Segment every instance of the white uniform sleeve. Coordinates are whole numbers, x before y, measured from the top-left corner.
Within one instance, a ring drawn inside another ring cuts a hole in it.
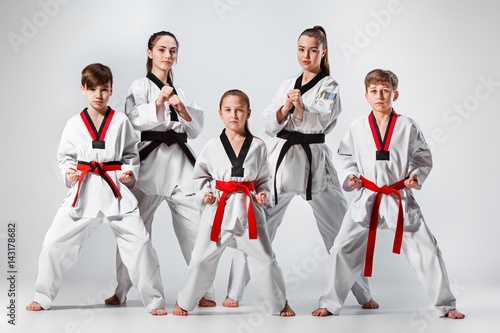
[[[414,122],[411,127],[410,137],[409,144],[409,172],[408,176],[412,174],[412,173],[417,175],[419,185],[415,189],[420,189],[423,183],[429,174],[432,168],[432,159],[431,152],[424,138],[422,133],[418,127]]]
[[[321,85],[317,90],[315,95],[311,95],[312,91],[301,97],[305,108],[303,119],[297,119],[297,112],[287,114],[282,123],[278,123],[276,117],[276,112],[284,105],[287,93],[292,80],[285,80],[281,85],[271,102],[264,112],[265,130],[267,134],[273,137],[286,126],[291,130],[300,129],[299,132],[310,133],[329,133],[335,126],[337,118],[342,111],[338,85],[330,76],[317,83]],[[292,123],[293,129],[286,125]]]
[[[339,178],[342,183],[342,186],[345,191],[352,191],[353,189],[348,185],[349,177],[352,174],[359,178],[360,176],[358,166],[355,157],[354,145],[352,133],[352,125],[348,131],[348,132],[342,140],[338,150],[337,157],[339,168]]]
[[[123,172],[128,171],[132,171],[134,178],[133,183],[126,184],[128,187],[133,188],[139,174],[140,162],[138,148],[139,139],[131,123],[128,119],[125,119],[124,129],[124,134],[125,140],[121,162],[123,163],[121,168]]]
[[[211,186],[211,182],[213,179],[207,159],[205,158],[207,147],[205,147],[200,154],[196,161],[193,172],[194,191],[197,199],[201,205],[205,205],[204,200],[204,196],[205,192],[213,192]]]
[[[141,131],[151,129],[165,122],[165,119],[159,119],[158,118],[156,109],[155,100],[151,101],[148,100],[148,88],[146,82],[143,80],[136,80],[131,85],[126,99],[125,108],[125,112],[135,129]],[[164,118],[165,108],[163,104],[158,113]]]
[[[70,188],[73,183],[67,180],[66,171],[71,168],[77,171],[77,153],[74,144],[71,139],[71,126],[70,121],[68,121],[63,131],[57,153],[57,157],[60,171],[63,177],[63,182],[65,183],[66,187]]]
[[[181,123],[187,134],[189,139],[194,139],[200,134],[203,129],[204,123],[204,114],[202,110],[193,102],[186,96],[182,89],[176,89],[179,97],[183,103],[188,113],[192,119],[190,122],[185,121],[182,117],[178,117]]]
[[[271,176],[271,172],[266,150],[265,147],[262,147],[261,152],[260,164],[258,173],[254,181],[255,191],[256,193],[265,192],[268,199],[270,198],[271,190],[270,191]],[[255,138],[254,138],[254,140],[260,140]]]
[[[342,109],[339,94],[338,84],[332,79],[328,78],[322,85],[318,91],[313,101],[308,101],[311,99],[303,99],[305,110],[302,123],[300,127],[305,131],[320,131],[326,134],[330,132],[334,128],[337,119]]]
[[[281,124],[277,122],[276,113],[283,105],[284,96],[286,96],[287,91],[288,81],[284,81],[274,96],[271,102],[268,106],[264,111],[263,115],[265,124],[265,131],[269,136],[274,137],[278,133],[284,128],[288,121],[288,116],[283,120]]]

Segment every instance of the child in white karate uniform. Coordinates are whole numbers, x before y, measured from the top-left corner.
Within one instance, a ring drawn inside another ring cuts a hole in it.
[[[151,236],[154,215],[160,204],[165,201],[170,208],[174,230],[186,263],[190,261],[200,219],[200,207],[193,197],[192,172],[196,157],[187,143],[187,139],[194,139],[202,132],[204,121],[203,111],[193,102],[188,99],[183,90],[173,84],[172,67],[177,60],[179,45],[176,36],[169,32],[161,31],[152,35],[148,42],[147,75],[133,82],[130,87],[125,106],[125,112],[136,130],[141,131],[141,141],[139,148],[141,167],[136,186],[133,191],[139,203],[140,214],[148,232]],[[117,305],[125,302],[127,293],[132,285],[126,268],[122,262],[119,251],[117,251],[117,276],[118,284],[113,295],[104,302],[110,305]],[[215,306],[213,291],[211,288],[200,302],[200,306]]]
[[[325,316],[340,313],[349,289],[363,270],[363,262],[365,276],[371,276],[375,241],[377,228],[389,228],[395,230],[395,238],[393,252],[399,254],[402,248],[438,315],[455,319],[461,319],[465,316],[457,310],[440,250],[434,237],[425,223],[421,211],[412,194],[411,188],[420,189],[432,167],[431,153],[420,130],[412,119],[395,113],[391,105],[399,97],[398,86],[398,78],[390,71],[376,69],[367,74],[365,81],[366,92],[365,96],[373,110],[368,117],[364,117],[354,120],[340,145],[338,153],[344,189],[348,191],[357,190],[356,194],[346,214],[340,231],[330,252],[325,292],[320,299],[318,309],[313,312],[313,316]]]
[[[136,199],[127,186],[133,186],[139,170],[138,138],[130,122],[124,114],[116,112],[106,105],[112,93],[112,75],[109,67],[99,64],[92,64],[83,69],[81,92],[87,97],[88,107],[68,121],[63,132],[57,155],[61,172],[70,191],[58,210],[55,218],[45,237],[39,262],[34,301],[25,308],[31,311],[38,311],[50,308],[62,284],[62,277],[76,261],[83,241],[100,225],[107,223],[115,234],[124,264],[129,270],[132,282],[138,289],[144,305],[154,315],[165,315],[163,290],[157,255],[151,245],[148,234],[140,217]]]
[[[273,137],[267,144],[270,152],[270,161],[273,168],[274,188],[274,206],[267,211],[268,231],[272,241],[290,203],[295,196],[299,195],[310,204],[326,249],[329,251],[339,230],[348,205],[343,195],[331,157],[331,151],[325,143],[325,135],[331,132],[336,124],[341,108],[338,83],[330,76],[326,32],[322,27],[316,26],[302,32],[298,39],[297,58],[303,72],[283,82],[269,105],[264,112],[265,127],[266,133]],[[248,273],[242,253],[234,253],[228,288],[228,295],[223,305],[233,307],[238,305],[248,280]],[[358,302],[366,309],[378,308],[378,304],[372,299],[367,279],[360,277],[353,286],[352,291]]]
[[[256,282],[258,291],[267,310],[272,313],[278,313],[282,316],[294,316],[295,314],[288,304],[285,295],[285,286],[282,273],[276,261],[266,227],[264,208],[270,189],[270,173],[265,145],[261,140],[253,137],[249,131],[247,121],[251,113],[248,96],[239,90],[230,90],[221,97],[219,114],[226,127],[220,136],[209,141],[197,160],[193,176],[198,196],[205,206],[203,210],[200,227],[190,263],[185,276],[183,287],[179,292],[173,314],[184,316],[192,310],[214,279],[218,262],[225,248],[229,246],[239,249],[248,260],[250,275]]]

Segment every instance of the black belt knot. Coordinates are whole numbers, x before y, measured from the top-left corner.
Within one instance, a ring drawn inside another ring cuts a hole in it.
[[[307,134],[295,131],[281,130],[277,135],[277,137],[287,140],[283,146],[281,150],[278,158],[276,167],[275,171],[274,184],[275,200],[275,204],[278,204],[278,198],[276,181],[276,177],[278,169],[283,160],[284,157],[290,148],[294,145],[300,144],[303,148],[305,152],[308,159],[309,165],[309,169],[307,185],[306,190],[306,200],[312,200],[312,153],[309,144],[317,144],[325,142],[325,133]]]
[[[168,130],[166,131],[145,131],[141,132],[141,142],[147,141],[151,141],[150,144],[143,149],[139,153],[141,162],[155,149],[161,144],[165,144],[169,147],[173,144],[178,144],[190,161],[193,166],[194,166],[196,160],[186,144],[187,142],[187,133],[180,133],[173,130]]]

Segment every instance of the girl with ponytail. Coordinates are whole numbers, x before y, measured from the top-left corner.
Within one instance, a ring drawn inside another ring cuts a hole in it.
[[[325,143],[325,135],[331,132],[335,126],[337,118],[341,111],[341,105],[338,84],[330,75],[326,32],[320,25],[304,30],[299,36],[297,46],[297,58],[303,72],[282,82],[270,104],[264,111],[265,130],[272,138],[268,144],[273,180],[274,207],[267,211],[267,225],[270,238],[274,239],[277,229],[285,216],[286,208],[297,194],[307,201],[312,208],[317,225],[327,251],[331,248],[341,226],[347,207],[331,157],[331,151]],[[223,305],[228,306],[238,306],[248,279],[248,272],[245,262],[245,257],[237,252],[233,258],[227,298]],[[378,304],[372,299],[366,278],[359,277],[352,289],[357,301],[365,308],[378,308]],[[307,226],[308,221],[300,222]]]
[[[166,31],[160,31],[150,36],[147,48],[147,75],[132,82],[126,99],[125,112],[136,130],[140,132],[139,154],[141,162],[139,176],[132,191],[137,198],[141,217],[151,238],[153,217],[160,204],[165,201],[169,206],[172,217],[172,223],[184,258],[189,264],[199,224],[199,206],[193,197],[192,178],[195,156],[187,142],[197,137],[203,129],[204,117],[203,111],[193,102],[189,100],[183,90],[174,85],[172,69],[177,60],[179,43],[174,34]],[[117,253],[117,275],[118,285],[113,296],[105,300],[105,304],[116,305],[124,303],[131,285],[127,269],[122,263],[120,253]],[[214,297],[211,290],[200,301],[200,306],[215,306]]]

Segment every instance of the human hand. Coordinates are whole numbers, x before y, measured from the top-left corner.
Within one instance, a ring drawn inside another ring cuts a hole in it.
[[[178,96],[179,95],[173,95],[169,98],[168,103],[169,105],[174,107],[177,111],[185,110],[184,104],[183,104]]]
[[[364,185],[363,181],[359,179],[355,176],[352,173],[349,177],[348,186],[349,186],[353,189],[359,189],[363,187]]]
[[[254,200],[259,204],[263,204],[266,202],[267,194],[265,192],[261,192],[259,193],[254,195]]]
[[[119,181],[124,184],[130,183],[134,178],[132,171],[128,170],[124,172],[118,177],[118,179]]]
[[[72,182],[76,182],[78,181],[80,176],[78,172],[74,169],[72,168],[68,168],[66,172],[66,177],[68,181]]]
[[[161,90],[159,95],[155,103],[157,107],[157,108],[166,102],[170,99],[173,93],[173,89],[171,86],[165,85]]]
[[[205,192],[204,199],[205,204],[211,205],[216,201],[216,197],[213,193],[209,192]]]
[[[292,100],[290,99],[288,94],[287,93],[287,98],[284,105],[282,106],[281,110],[283,114],[283,116],[287,116],[286,115],[294,106]]]
[[[172,95],[168,101],[168,104],[178,111],[178,114],[185,120],[189,122],[193,119],[191,117],[189,114],[186,109],[184,105],[178,96],[179,95]]]
[[[301,98],[301,93],[299,89],[293,89],[289,91],[287,95],[287,101],[290,101],[293,105],[293,107],[300,112],[301,116],[303,114],[304,110],[304,105]]]
[[[419,185],[418,181],[417,176],[416,174],[412,174],[404,181],[404,185],[408,188],[411,189],[416,187]]]

